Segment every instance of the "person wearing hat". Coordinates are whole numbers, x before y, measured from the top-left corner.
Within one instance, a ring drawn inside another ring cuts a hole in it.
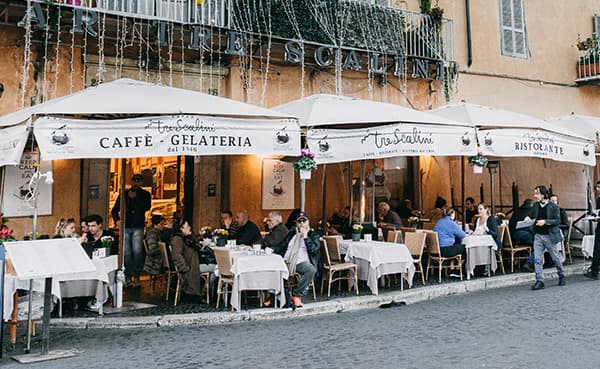
[[[139,276],[144,263],[144,253],[143,244],[145,221],[145,214],[151,207],[151,196],[149,192],[140,187],[144,178],[139,174],[134,174],[131,180],[131,187],[125,191],[125,225],[124,248],[124,254],[125,274],[130,284],[135,287],[139,287]],[[120,195],[119,195],[111,211],[111,214],[116,224],[120,219]]]
[[[288,234],[287,241],[287,249],[284,255],[284,259],[287,263],[290,274],[289,278],[293,278],[295,274],[300,274],[301,278],[292,292],[291,300],[295,307],[302,307],[302,297],[306,294],[311,282],[316,274],[319,260],[320,244],[320,235],[312,231],[309,223],[308,216],[305,211],[300,211],[296,217],[295,226]]]
[[[156,214],[151,217],[152,227],[146,232],[145,239],[148,251],[145,260],[143,270],[151,275],[157,275],[161,273],[163,266],[162,253],[159,244],[162,238],[162,233],[165,228],[166,220],[162,215]]]

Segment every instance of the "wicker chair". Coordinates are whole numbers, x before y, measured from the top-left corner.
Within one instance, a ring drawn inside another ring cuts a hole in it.
[[[416,231],[416,228],[410,227],[400,227],[399,230],[401,231],[403,239],[404,241],[406,238],[406,233],[411,233]]]
[[[173,271],[170,267],[170,263],[169,258],[166,249],[166,244],[163,242],[159,242],[159,247],[161,248],[161,252],[163,261],[163,266],[165,267],[167,278],[167,282],[166,301],[168,301],[172,276],[175,275],[176,279],[176,284],[174,300],[174,306],[177,306],[179,304],[181,297],[182,280],[182,276],[179,272],[175,264],[173,264]],[[205,272],[200,274],[206,291],[206,300],[207,304],[210,304],[210,272]]]
[[[324,239],[321,244],[322,248],[322,255],[324,255],[323,266],[325,273],[322,278],[321,287],[321,296],[323,293],[324,285],[327,278],[328,290],[328,299],[330,296],[330,292],[332,283],[343,280],[348,281],[348,291],[352,290],[351,289],[350,281],[353,280],[356,294],[359,295],[357,265],[353,263],[345,263],[341,262],[341,258],[339,250],[339,246],[338,242],[330,242],[326,239]],[[335,278],[336,273],[341,274]]]
[[[406,234],[405,241],[406,246],[410,252],[413,259],[417,267],[417,272],[421,274],[422,279],[422,283],[425,284],[425,275],[423,270],[422,261],[422,256],[424,251],[426,239],[427,234],[423,233],[410,232]]]
[[[402,243],[403,241],[403,237],[401,231],[391,230],[389,230],[387,234],[387,238],[386,241],[390,243]]]
[[[569,259],[570,264],[572,264],[572,252],[573,248],[571,244],[571,240],[573,225],[573,219],[572,217],[568,217],[568,228],[565,247],[565,252]]]
[[[511,264],[511,273],[514,272],[514,267],[515,261],[522,260],[528,260],[531,255],[532,246],[523,245],[513,245],[512,239],[509,231],[505,231],[504,236],[502,242],[503,242],[502,253],[506,253],[510,254]],[[514,256],[518,253],[526,253],[528,256]]]
[[[497,262],[499,263],[502,274],[505,274],[505,269],[503,261],[502,249],[501,248],[497,250],[495,254],[496,254]],[[499,237],[502,244],[506,233],[508,233],[508,229],[506,224],[500,224],[498,227]]]
[[[222,294],[225,294],[225,307],[227,304],[227,295],[229,292],[228,285],[233,285],[234,277],[233,273],[231,271],[232,264],[231,255],[229,249],[222,247],[218,247],[214,249],[217,264],[219,269],[219,276],[217,288],[217,295],[216,308],[220,307],[219,306],[220,300]],[[233,312],[233,305],[232,310]]]
[[[444,265],[444,262],[453,260],[457,262],[461,280],[463,279],[462,266],[463,261],[462,259],[462,255],[459,254],[454,256],[449,257],[445,257],[441,256],[440,246],[439,244],[438,233],[434,231],[424,230],[423,231],[426,235],[426,240],[428,255],[428,262],[427,269],[428,273],[426,277],[426,281],[428,278],[429,270],[433,268],[432,262],[437,264],[438,268],[438,282],[441,283],[442,269],[450,269],[450,265]]]
[[[165,271],[164,273],[167,281],[166,288],[165,300],[168,301],[169,299],[169,295],[172,277],[177,273],[171,268],[171,263],[169,257],[166,244],[163,242],[158,242],[158,245],[161,252],[162,261],[163,263],[163,267]]]

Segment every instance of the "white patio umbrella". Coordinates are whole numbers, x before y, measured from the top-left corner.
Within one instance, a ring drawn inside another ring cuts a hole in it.
[[[364,178],[364,160],[403,156],[435,155],[439,156],[472,155],[476,153],[476,139],[474,126],[397,105],[343,96],[317,94],[274,107],[275,110],[297,117],[301,127],[306,129],[306,143],[315,156],[315,161],[320,164],[346,162],[357,160],[363,160],[361,167],[361,185]]]
[[[600,144],[599,136],[600,130],[600,117],[589,116],[583,115],[572,114],[563,116],[545,119],[551,126],[555,126],[561,129],[567,129],[577,133],[582,136],[595,140],[596,145]]]
[[[481,151],[485,155],[501,157],[536,157],[583,164],[588,165],[595,165],[595,158],[593,154],[593,143],[591,139],[568,128],[552,125],[540,119],[511,111],[485,106],[464,103],[448,104],[430,112],[449,119],[454,119],[477,127],[477,135]]]

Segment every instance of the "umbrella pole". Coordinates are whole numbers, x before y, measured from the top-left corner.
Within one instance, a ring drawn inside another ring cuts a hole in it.
[[[300,207],[301,211],[305,211],[305,193],[306,183],[306,179],[302,178],[300,183],[301,187],[301,191],[300,196],[301,196],[300,201]]]
[[[327,220],[326,215],[327,217],[326,210],[326,164],[323,164],[322,183],[322,219],[325,224]]]
[[[126,213],[125,209],[126,203],[125,204],[126,168],[126,159],[121,159],[121,167],[120,190],[120,211],[119,234],[119,239],[118,262],[119,270],[117,274],[115,286],[115,294],[113,304],[114,307],[118,308],[122,307],[123,300],[122,291],[123,285],[122,283],[124,279],[123,270],[124,239],[125,237],[125,221]]]
[[[461,206],[460,204],[462,211],[462,223],[463,229],[467,229],[465,228],[466,220],[466,210],[464,205],[465,203],[465,167],[464,169],[465,163],[464,156],[460,156],[461,170]]]
[[[360,176],[359,180],[360,182],[360,186],[359,197],[360,195],[359,204],[359,223],[362,224],[364,223],[366,202],[365,180],[366,162],[365,160],[361,160],[360,165]]]

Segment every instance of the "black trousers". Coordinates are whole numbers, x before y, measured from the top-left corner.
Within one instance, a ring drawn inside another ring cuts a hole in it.
[[[592,263],[590,268],[592,273],[597,274],[598,274],[600,266],[600,224],[598,224],[595,231],[594,245]]]
[[[466,260],[466,252],[465,245],[461,244],[455,244],[450,246],[444,247],[440,247],[440,253],[442,257],[450,257],[455,256],[459,254],[462,255],[463,261]]]

